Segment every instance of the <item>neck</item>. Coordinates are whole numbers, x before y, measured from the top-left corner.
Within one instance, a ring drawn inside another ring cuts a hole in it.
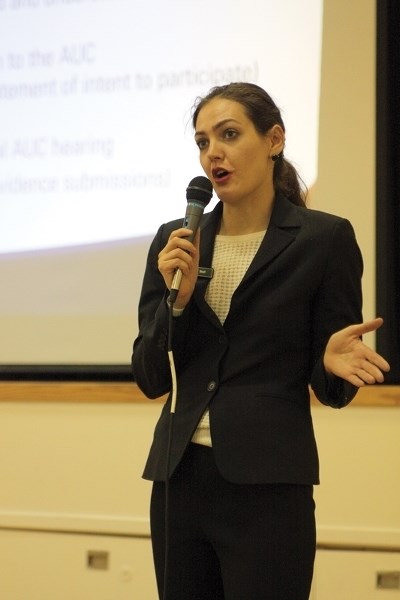
[[[267,204],[264,203],[262,207],[250,206],[235,206],[224,204],[222,216],[220,225],[219,234],[224,235],[243,235],[266,230],[268,226],[271,217],[273,205],[273,200]]]

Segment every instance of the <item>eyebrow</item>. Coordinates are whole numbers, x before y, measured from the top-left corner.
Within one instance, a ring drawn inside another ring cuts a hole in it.
[[[216,125],[212,126],[212,130],[214,131],[216,130],[225,124],[229,122],[233,122],[237,123],[239,122],[235,119],[230,117],[223,119],[215,124]],[[194,135],[194,137],[196,137],[200,135],[205,135],[205,132],[201,131],[196,131]]]

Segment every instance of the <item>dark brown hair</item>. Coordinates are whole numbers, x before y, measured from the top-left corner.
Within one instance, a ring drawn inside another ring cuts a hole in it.
[[[285,128],[280,111],[268,93],[262,88],[256,84],[244,82],[233,82],[228,84],[214,87],[203,97],[198,97],[194,105],[192,115],[192,124],[195,129],[198,116],[201,110],[208,102],[217,97],[225,98],[240,103],[244,108],[248,117],[253,123],[257,131],[261,134],[265,134],[276,124],[280,125],[285,132]],[[300,206],[306,206],[305,200],[307,193],[307,189],[294,166],[284,157],[282,152],[275,162],[273,180],[275,191],[283,194],[293,203]]]

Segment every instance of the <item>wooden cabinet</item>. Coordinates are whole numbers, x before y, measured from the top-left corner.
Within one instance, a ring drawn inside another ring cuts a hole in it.
[[[327,550],[320,549],[317,553],[312,595],[310,600],[395,600],[400,599],[400,552],[373,551]]]
[[[154,576],[150,542],[149,538],[87,535],[73,533],[0,530],[0,553],[1,559],[0,598],[4,600],[156,600],[157,596]]]
[[[28,382],[0,383],[0,600],[153,600],[157,598],[149,533],[149,501],[151,486],[141,475],[163,401],[146,401],[133,384]],[[400,387],[376,386],[360,391],[355,402],[339,412],[312,402],[313,419],[321,460],[321,485],[315,488],[318,540],[319,544],[311,600],[400,600],[400,588],[396,587],[400,568]]]

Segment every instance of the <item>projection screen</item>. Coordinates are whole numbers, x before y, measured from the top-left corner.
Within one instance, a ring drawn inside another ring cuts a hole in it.
[[[287,131],[286,155],[294,163],[309,187],[316,181],[322,23],[322,0],[235,0],[178,0],[146,2],[141,0],[0,0],[0,361],[2,372],[29,369],[70,369],[81,372],[93,366],[104,372],[129,365],[132,343],[137,331],[137,305],[149,242],[162,222],[183,216],[186,208],[185,190],[189,180],[202,173],[190,123],[191,108],[196,97],[207,92],[212,86],[236,80],[249,80],[265,87],[281,108]],[[207,210],[212,209],[218,199],[214,196]]]

